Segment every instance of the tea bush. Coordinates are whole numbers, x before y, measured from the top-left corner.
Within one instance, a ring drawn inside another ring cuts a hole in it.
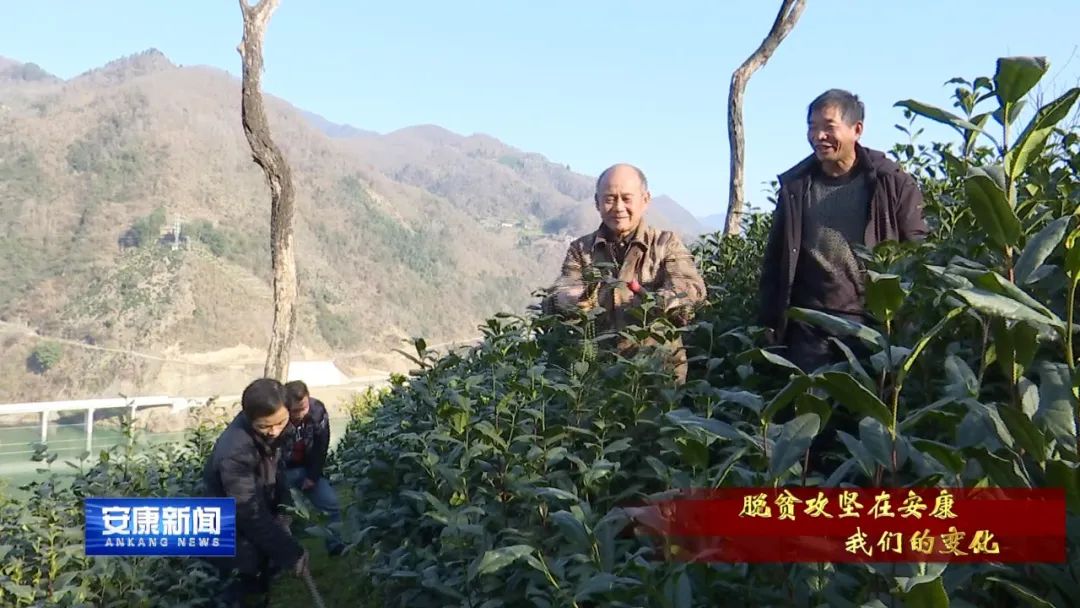
[[[78,462],[56,462],[56,454],[49,454],[43,444],[35,455],[44,465],[40,478],[13,492],[0,488],[0,607],[154,608],[207,606],[209,594],[220,585],[215,571],[201,560],[174,558],[117,558],[85,556],[83,498],[99,496],[198,496],[203,464],[223,426],[205,423],[192,431],[187,442],[141,446],[127,425],[128,444],[100,452],[95,463],[86,452]],[[51,468],[61,465],[77,469],[63,474]]]
[[[1040,58],[1003,58],[993,78],[953,81],[963,116],[913,100],[901,102],[910,115],[953,126],[962,144],[918,144],[918,132],[891,152],[920,180],[934,235],[921,245],[888,243],[860,254],[868,270],[867,303],[877,323],[866,326],[795,308],[792,316],[862,341],[872,353],[807,375],[765,345],[752,325],[757,275],[770,218],[750,216],[745,237],[709,237],[695,249],[711,291],[710,304],[693,327],[677,330],[644,305],[627,336],[640,339],[688,333],[693,365],[688,383],[677,388],[648,353],[628,359],[582,347],[582,319],[501,315],[481,326],[486,340],[466,353],[434,359],[421,339],[416,342],[418,373],[399,381],[366,423],[352,425],[338,448],[339,470],[357,498],[347,515],[353,526],[351,557],[389,606],[841,606],[1080,606],[1080,571],[1076,558],[1063,565],[949,564],[701,564],[657,560],[659,548],[628,533],[625,502],[676,488],[791,485],[1063,487],[1068,498],[1069,555],[1076,556],[1079,499],[1075,298],[1080,277],[1078,133],[1055,128],[1073,110],[1080,88],[1044,105],[1017,134],[1021,101],[1048,68]],[[836,466],[814,471],[803,455],[836,407],[860,417],[857,436],[840,433],[843,447],[826,456]]]
[[[1080,566],[1074,556],[1068,564],[711,564],[664,561],[661,547],[631,534],[625,503],[679,488],[773,486],[980,486],[1065,488],[1068,506],[1068,553],[1076,556],[1080,505],[1076,294],[1080,280],[1080,185],[1080,133],[1058,127],[1075,105],[1080,89],[1073,89],[1038,110],[1017,134],[1021,101],[1048,68],[1039,58],[1004,58],[992,78],[956,79],[955,104],[961,114],[907,99],[910,141],[891,152],[920,181],[933,234],[925,244],[887,244],[860,254],[868,270],[867,302],[877,322],[869,327],[795,308],[791,315],[862,341],[872,353],[806,375],[763,342],[753,320],[758,267],[771,220],[767,215],[749,215],[743,237],[708,237],[694,248],[711,298],[693,326],[677,330],[645,303],[626,337],[666,339],[684,333],[693,364],[688,382],[679,388],[648,351],[623,359],[583,340],[583,318],[499,315],[481,326],[485,339],[471,350],[438,358],[417,339],[414,375],[395,378],[390,392],[363,397],[332,459],[331,474],[351,501],[346,510],[347,563],[372,592],[355,599],[361,605],[493,608],[499,606],[863,606],[1080,606]],[[81,556],[81,497],[92,495],[183,495],[192,491],[212,436],[197,436],[190,444],[103,457],[75,478],[50,477],[30,485],[28,500],[0,499],[0,604],[22,606],[198,606],[212,576],[189,560],[94,560]],[[840,434],[843,447],[827,454],[823,471],[804,457],[810,442],[838,407],[861,418],[856,435]],[[919,143],[915,119],[930,119],[955,128],[961,144]]]

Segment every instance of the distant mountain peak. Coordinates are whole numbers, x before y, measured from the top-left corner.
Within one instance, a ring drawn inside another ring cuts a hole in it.
[[[388,137],[398,137],[400,136],[411,137],[427,140],[433,143],[442,145],[460,142],[465,136],[451,131],[443,127],[433,124],[420,124],[399,129],[388,134]]]
[[[60,79],[45,70],[35,63],[24,63],[11,59],[0,56],[0,80],[33,82],[40,81],[59,81]]]
[[[334,138],[369,137],[378,135],[378,133],[371,131],[357,128],[349,124],[335,123],[319,115],[312,112],[301,110],[301,114],[314,126],[328,136]]]
[[[173,69],[176,67],[163,52],[155,48],[149,49],[113,60],[101,67],[87,71],[78,77],[94,77],[103,78],[110,81],[116,81],[140,76],[151,73]]]

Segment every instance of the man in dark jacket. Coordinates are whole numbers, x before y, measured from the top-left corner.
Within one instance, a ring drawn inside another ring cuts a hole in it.
[[[285,384],[286,402],[290,414],[291,430],[287,432],[282,448],[286,471],[286,478],[290,486],[300,489],[316,508],[326,514],[332,524],[340,524],[340,509],[335,490],[323,474],[330,441],[329,415],[325,406],[320,400],[310,397],[309,389],[304,382],[297,380]],[[331,536],[326,539],[326,547],[329,555],[339,555],[344,548],[337,531],[331,528]]]
[[[830,334],[800,322],[788,323],[786,312],[792,306],[816,310],[865,324],[864,299],[865,271],[851,246],[857,244],[872,248],[882,241],[921,241],[928,232],[922,209],[922,196],[914,179],[881,152],[863,147],[858,142],[863,130],[864,107],[860,100],[850,92],[834,89],[821,94],[808,108],[808,140],[815,152],[779,177],[780,189],[762,269],[759,323],[769,329],[775,342],[786,346],[785,357],[808,372],[843,359],[842,351],[829,341]]]
[[[308,554],[288,531],[288,519],[281,507],[291,503],[277,451],[289,421],[283,385],[274,379],[264,378],[252,382],[244,391],[241,399],[242,409],[217,440],[204,471],[204,486],[209,497],[234,497],[236,504],[237,547],[235,557],[214,560],[224,575],[235,569],[237,573],[220,599],[223,606],[240,606],[247,596],[265,594],[269,591],[269,580],[275,572],[288,569],[300,576],[307,568]]]
[[[865,271],[852,246],[857,244],[872,248],[884,241],[922,241],[928,232],[922,209],[922,196],[914,179],[881,152],[863,147],[858,142],[863,130],[864,106],[852,93],[832,88],[815,99],[808,108],[808,139],[814,153],[778,177],[780,188],[763,264],[761,279],[759,324],[768,328],[774,342],[786,346],[784,356],[808,373],[844,359],[844,355],[825,330],[797,321],[788,323],[787,310],[792,306],[815,310],[861,323],[868,323],[864,302]],[[814,438],[810,450],[811,468],[824,471],[824,455],[839,447],[837,429],[858,437],[858,417],[842,409],[834,411],[827,426]],[[842,340],[858,357],[867,354],[863,344],[846,337]],[[780,424],[793,415],[787,410],[775,420]]]

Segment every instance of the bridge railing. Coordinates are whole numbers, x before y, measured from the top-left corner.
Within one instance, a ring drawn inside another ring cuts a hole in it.
[[[68,414],[84,412],[85,418],[85,445],[87,450],[91,449],[94,429],[95,413],[104,410],[128,410],[133,421],[137,410],[144,408],[170,407],[174,412],[194,406],[204,405],[211,400],[226,401],[231,397],[193,399],[189,398],[162,396],[129,397],[22,403],[0,404],[0,424],[4,424],[5,418],[36,413],[39,417],[40,443],[48,443],[51,416],[55,414]],[[15,426],[0,426],[0,430],[6,429],[11,430],[27,428]]]
[[[25,431],[33,429],[39,431],[40,443],[49,444],[50,428],[57,429],[62,425],[50,421],[55,414],[68,416],[82,412],[85,417],[85,423],[68,424],[62,426],[84,426],[85,449],[91,452],[96,412],[107,410],[126,410],[130,415],[129,420],[135,420],[135,413],[141,409],[168,407],[174,413],[194,407],[204,406],[211,403],[238,403],[241,396],[235,395],[189,398],[160,395],[152,396],[124,397],[57,401],[0,404],[0,438],[5,433],[17,432],[25,437]],[[382,384],[388,381],[389,373],[351,378],[348,382],[334,385],[343,388],[357,388]],[[11,417],[35,415],[39,418],[32,427],[9,424]],[[0,447],[0,457],[11,455]],[[32,442],[23,440],[14,443],[24,446]],[[66,445],[71,439],[65,439],[60,441]],[[11,443],[0,439],[2,443]],[[318,387],[313,383],[312,388]]]

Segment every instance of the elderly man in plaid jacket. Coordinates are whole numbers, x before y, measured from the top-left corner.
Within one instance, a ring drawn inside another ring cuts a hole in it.
[[[643,218],[651,200],[646,177],[638,167],[618,163],[604,171],[598,179],[595,200],[602,222],[599,229],[572,242],[563,263],[560,276],[542,306],[546,313],[567,312],[602,307],[605,312],[599,320],[598,330],[618,333],[632,321],[627,312],[641,303],[646,292],[653,293],[662,311],[679,327],[688,324],[698,306],[706,299],[706,287],[690,252],[675,233],[649,227]],[[687,359],[681,338],[666,345],[669,353],[668,362],[679,384],[686,381]],[[621,354],[630,355],[633,347],[626,340],[619,339],[615,347]],[[608,264],[618,282],[611,284],[597,278],[610,274],[599,269]]]

